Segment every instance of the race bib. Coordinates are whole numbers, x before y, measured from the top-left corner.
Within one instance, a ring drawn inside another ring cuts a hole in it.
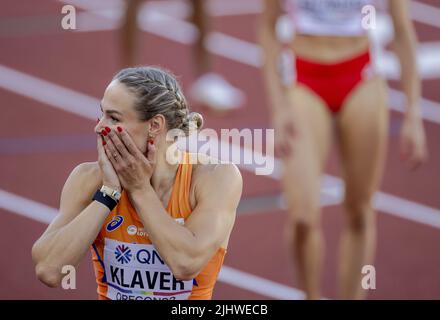
[[[112,239],[105,238],[104,255],[105,274],[108,285],[107,298],[114,300],[186,300],[192,292],[193,280],[184,281],[175,279],[171,271],[159,255],[154,245],[144,244],[135,244],[117,241]]]

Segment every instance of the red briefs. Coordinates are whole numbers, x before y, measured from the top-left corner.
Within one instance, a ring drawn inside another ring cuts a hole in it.
[[[300,57],[296,57],[296,82],[302,84],[309,88],[324,100],[332,113],[337,113],[341,108],[345,100],[354,88],[362,81],[371,77],[372,73],[372,69],[370,65],[370,54],[368,50],[366,53],[338,63],[327,64],[305,60]]]

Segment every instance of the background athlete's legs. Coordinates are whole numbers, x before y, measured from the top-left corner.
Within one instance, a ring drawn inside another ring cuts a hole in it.
[[[143,0],[126,0],[126,5],[124,19],[121,29],[120,36],[121,34],[121,61],[122,67],[128,67],[132,66],[136,64],[137,41],[136,40],[138,28],[137,25],[137,15],[139,7]]]
[[[321,267],[323,252],[322,232],[320,222],[320,180],[331,141],[332,131],[332,118],[321,99],[304,86],[296,86],[289,95],[292,111],[296,126],[296,136],[292,144],[293,154],[283,160],[284,167],[283,180],[284,191],[289,210],[289,219],[286,232],[290,250],[294,253],[295,261],[298,268],[299,279],[306,293],[308,299],[320,299],[320,289]]]
[[[204,0],[191,0],[193,9],[192,11],[191,22],[195,24],[198,30],[199,34],[196,41],[194,45],[193,65],[193,69],[195,72],[195,76],[198,77],[211,70],[211,62],[210,55],[207,51],[204,44],[209,26],[209,20],[205,13]]]
[[[205,46],[209,25],[209,18],[205,10],[205,0],[191,0],[192,8],[191,22],[197,27],[199,33],[193,48],[193,52],[192,61],[195,79],[196,79],[190,91],[191,96],[193,101],[199,105],[211,108],[218,111],[224,111],[236,108],[242,106],[245,102],[245,96],[242,91],[236,88],[220,75],[212,72],[211,56]],[[137,15],[143,0],[127,0],[126,5],[124,19],[120,33],[121,39],[121,61],[122,67],[129,67],[137,64],[137,52],[138,46],[137,35],[138,31],[137,20]]]
[[[372,206],[372,198],[380,183],[385,159],[388,124],[387,92],[385,83],[381,78],[376,77],[358,86],[348,99],[338,118],[337,127],[345,185],[345,198],[344,205],[347,216],[347,223],[341,238],[340,249],[340,293],[342,299],[359,299],[365,297],[365,291],[361,288],[362,266],[373,263],[376,244],[376,228],[375,224],[376,216]]]
[[[209,18],[205,9],[206,0],[191,0],[193,8],[193,13],[191,19],[198,29],[199,34],[194,45],[193,64],[193,68],[196,80],[193,85],[190,92],[193,101],[202,106],[211,108],[212,110],[223,111],[234,109],[243,105],[245,101],[245,95],[238,89],[233,86],[223,77],[219,74],[213,72],[211,60],[211,55],[206,48],[206,41],[209,29]]]
[[[126,0],[126,4],[124,18],[121,29],[121,44],[122,48],[121,53],[122,57],[121,58],[122,66],[125,67],[136,65],[137,41],[137,34],[138,30],[137,21],[137,16],[140,6],[144,0]],[[205,37],[207,33],[208,24],[208,20],[204,12],[203,0],[191,0],[192,6],[192,11],[191,22],[197,26],[199,33],[194,48],[193,66],[197,77],[209,71],[211,67],[209,54],[205,48],[204,43]]]

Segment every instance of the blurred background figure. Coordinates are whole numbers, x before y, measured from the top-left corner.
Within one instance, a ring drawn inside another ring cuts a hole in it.
[[[263,72],[270,103],[278,154],[283,158],[284,170],[283,185],[289,211],[289,222],[286,229],[290,251],[294,254],[299,280],[309,299],[319,299],[324,248],[320,212],[320,184],[333,136],[338,144],[345,190],[344,207],[347,221],[340,241],[339,274],[339,290],[341,299],[362,299],[366,292],[361,286],[363,266],[373,264],[376,245],[376,215],[372,205],[373,196],[380,186],[386,156],[389,116],[387,96],[387,86],[382,76],[375,71],[370,56],[370,40],[368,36],[368,22],[375,24],[375,16],[367,17],[363,13],[375,14],[374,2],[366,0],[292,0],[282,1],[266,0],[261,22],[260,41],[265,57]],[[408,1],[389,0],[389,9],[395,32],[393,47],[401,65],[401,81],[406,99],[406,110],[400,134],[401,154],[413,169],[425,161],[427,154],[424,128],[419,104],[420,96],[420,83],[416,63],[416,38],[413,26],[408,14]],[[287,13],[292,41],[283,47],[277,36],[277,22],[283,10]],[[291,48],[293,54],[289,65],[289,53]]]
[[[198,32],[195,44],[193,46],[193,52],[192,63],[196,78],[189,92],[192,100],[198,105],[202,107],[206,107],[217,112],[223,113],[243,106],[246,98],[243,92],[229,83],[226,79],[219,74],[211,71],[212,67],[211,56],[205,46],[207,33],[209,28],[209,18],[206,13],[204,0],[191,0],[192,10],[190,21],[197,27]],[[137,37],[138,27],[137,19],[140,7],[146,1],[142,0],[126,0],[125,14],[121,30],[121,47],[122,67],[134,66],[137,62],[137,55],[139,54]]]

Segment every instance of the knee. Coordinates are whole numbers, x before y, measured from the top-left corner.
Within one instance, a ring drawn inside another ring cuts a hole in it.
[[[290,220],[293,224],[298,221],[312,221],[308,217],[313,217],[317,215],[320,211],[320,203],[319,196],[314,194],[318,192],[310,191],[299,194],[290,194],[286,193],[285,195],[287,202],[288,209],[290,214]]]
[[[364,232],[370,228],[374,228],[375,219],[375,215],[370,198],[346,198],[344,204],[345,208],[347,212],[347,225],[350,230],[356,232]]]
[[[306,241],[312,233],[319,228],[320,208],[319,197],[315,197],[315,192],[311,192],[307,193],[303,193],[301,196],[297,194],[291,197],[287,196],[289,212],[288,220],[285,226],[286,229],[288,242],[292,245],[300,245]]]
[[[318,217],[314,217],[310,218],[290,218],[288,224],[287,223],[288,229],[288,238],[290,243],[301,246],[302,244],[306,243],[309,238],[316,232],[319,232],[320,227],[320,223]]]

